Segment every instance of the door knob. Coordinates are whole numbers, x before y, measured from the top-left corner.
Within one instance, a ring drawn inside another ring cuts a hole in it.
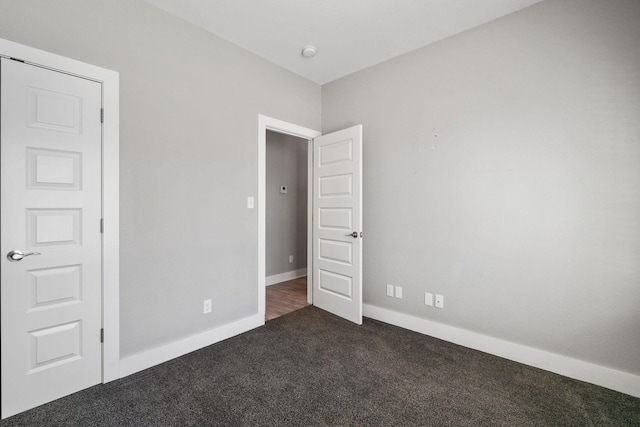
[[[346,235],[347,237],[351,237],[356,238],[358,237],[358,233],[355,231],[351,233]]]
[[[35,255],[41,255],[41,253],[37,252],[33,252],[24,254],[24,253],[18,250],[12,250],[14,251],[10,251],[7,255],[8,260],[13,262],[17,262],[28,256]]]

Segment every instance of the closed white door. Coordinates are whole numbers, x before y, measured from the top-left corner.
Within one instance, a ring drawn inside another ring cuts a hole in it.
[[[101,379],[101,324],[102,320],[101,259],[101,84],[88,80],[11,60],[2,57],[0,98],[1,192],[1,268],[2,418],[6,417],[99,383]]]
[[[313,213],[313,289],[313,303],[318,307],[358,324],[362,324],[362,126],[358,125],[347,129],[314,138]]]

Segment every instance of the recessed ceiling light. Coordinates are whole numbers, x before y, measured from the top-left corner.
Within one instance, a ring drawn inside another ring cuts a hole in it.
[[[304,57],[311,58],[315,56],[317,52],[317,48],[309,45],[310,46],[305,46],[302,50],[302,54]]]

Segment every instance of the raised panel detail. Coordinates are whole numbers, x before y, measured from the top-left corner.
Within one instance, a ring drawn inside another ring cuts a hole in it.
[[[67,266],[34,270],[28,271],[29,277],[30,294],[29,309],[52,308],[64,304],[75,302],[80,302],[81,298],[82,282],[82,270],[80,265]]]
[[[319,228],[323,229],[346,230],[352,231],[352,208],[319,208]]]
[[[319,178],[319,198],[332,197],[348,197],[353,195],[353,184],[352,186],[353,179],[352,174],[345,174],[343,175],[327,176]]]
[[[28,211],[28,241],[32,247],[58,245],[66,245],[81,244],[81,209],[33,209]]]
[[[77,190],[81,189],[81,177],[82,153],[53,150],[48,150],[28,148],[27,153],[28,164],[27,171],[27,176],[28,188],[37,189],[70,190]]]
[[[29,332],[30,343],[29,348],[29,358],[31,371],[29,373],[76,360],[82,356],[81,352],[82,326],[81,321],[76,321],[68,323],[45,328],[38,330]]]
[[[82,99],[76,96],[40,88],[32,87],[28,87],[28,103],[29,105],[27,122],[29,127],[74,134],[81,134],[81,121],[82,123],[81,111]]]
[[[352,264],[352,248],[353,244],[350,242],[345,242],[323,239],[319,239],[319,259],[325,261],[335,262],[351,266]]]
[[[343,298],[351,300],[352,298],[352,279],[351,277],[338,274],[320,269],[319,272],[319,289],[323,291],[328,292]]]
[[[345,161],[353,161],[353,141],[350,139],[322,146],[319,149],[319,167],[321,168],[330,164]]]

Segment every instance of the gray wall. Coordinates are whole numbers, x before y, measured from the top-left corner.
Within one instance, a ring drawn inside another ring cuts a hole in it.
[[[346,77],[323,86],[323,133],[360,123],[364,124],[364,302],[370,304],[640,375],[640,65],[640,1],[549,0],[493,22]],[[423,303],[425,290],[445,295],[445,309],[427,308]],[[403,300],[385,297],[385,283],[404,286]]]
[[[257,211],[246,209],[247,196],[257,194],[257,133],[258,113],[316,129],[320,127],[320,86],[287,71],[139,0],[0,0],[0,37],[120,72],[121,135],[121,287],[121,353],[128,355],[257,313]],[[213,298],[213,313],[203,316],[202,307],[204,298]]]
[[[275,132],[268,131],[266,147],[266,277],[305,268],[307,264],[307,213],[308,161],[307,157],[308,149],[308,141],[300,138]],[[280,194],[280,185],[285,185],[289,188],[286,194]],[[294,262],[289,264],[289,255],[294,255]]]

